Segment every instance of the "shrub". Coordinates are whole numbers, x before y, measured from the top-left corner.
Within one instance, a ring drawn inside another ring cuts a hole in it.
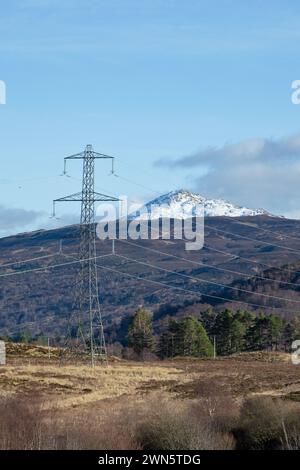
[[[12,399],[2,399],[0,402],[0,414],[1,418],[0,423],[0,450],[10,449],[25,450],[40,449],[41,447],[42,426],[41,421],[41,407],[37,401],[29,403],[24,401],[24,397],[20,398],[17,397]]]
[[[42,402],[17,397],[12,399],[1,399],[0,404],[0,450],[38,450],[45,449],[64,450],[87,449],[101,449],[105,450],[120,449],[137,449],[138,445],[128,425],[127,417],[123,420],[123,415],[114,414],[114,409],[106,410],[103,418],[103,410],[99,410],[98,415],[94,410],[91,412],[78,414],[70,413],[59,416],[53,412],[43,411]]]
[[[232,430],[237,442],[236,449],[265,450],[300,449],[300,410],[292,403],[277,399],[273,399],[269,397],[255,397],[245,401],[241,409],[239,425]]]
[[[19,450],[46,449],[72,450],[79,449],[119,450],[132,449],[157,450],[208,450],[231,449],[267,450],[272,449],[300,449],[300,415],[299,404],[288,401],[266,397],[255,397],[244,400],[239,414],[236,402],[228,395],[217,394],[205,383],[197,401],[187,402],[163,399],[157,395],[146,402],[125,400],[121,405],[108,408],[105,402],[92,406],[92,410],[82,409],[62,410],[56,413],[45,409],[42,401],[37,398],[34,402],[25,396],[0,400],[0,450],[21,449]]]
[[[150,416],[139,425],[137,429],[137,438],[139,439],[141,447],[145,450],[197,450],[232,449],[234,444],[232,436],[225,430],[218,427],[218,421],[204,415],[199,416],[191,406],[183,410],[178,408],[177,404],[173,402],[166,407],[164,403],[164,412],[160,410]]]

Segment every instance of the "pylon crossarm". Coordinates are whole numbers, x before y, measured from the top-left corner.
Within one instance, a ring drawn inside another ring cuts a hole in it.
[[[95,202],[104,201],[110,201],[115,202],[119,201],[119,199],[115,197],[95,192],[94,191],[93,197],[94,195],[93,199]]]
[[[54,200],[55,204],[57,202],[62,202],[67,201],[65,202],[72,201],[70,202],[78,201],[82,201],[82,192],[78,192],[64,197],[59,198]]]
[[[102,201],[103,202],[110,201],[115,202],[119,201],[119,199],[115,197],[95,192],[90,196],[90,201],[94,202],[98,202]],[[82,192],[73,194],[60,198],[56,199],[53,201],[54,203],[61,202],[71,202],[82,201],[83,199]]]
[[[82,152],[68,156],[64,158],[64,160],[73,159],[79,159],[84,158],[85,153],[84,151]]]
[[[93,151],[92,154],[93,152],[93,157],[96,158],[112,159],[116,158],[115,157]]]
[[[91,157],[89,158],[98,158],[109,159],[113,159],[116,157],[96,152],[92,150],[91,153]],[[80,159],[85,158],[85,151],[83,152],[65,157],[64,160],[75,159]]]

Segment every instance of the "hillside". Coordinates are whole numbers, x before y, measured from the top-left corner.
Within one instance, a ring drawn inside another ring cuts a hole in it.
[[[117,240],[115,244],[116,255],[99,259],[100,294],[105,327],[112,342],[116,337],[120,320],[133,312],[137,306],[143,304],[153,312],[162,311],[166,314],[180,306],[197,303],[198,307],[206,309],[209,304],[224,307],[227,303],[236,308],[244,306],[230,300],[248,302],[267,307],[277,306],[281,313],[295,313],[297,305],[249,293],[241,293],[225,286],[242,287],[246,291],[260,292],[280,297],[300,299],[298,288],[293,285],[282,284],[252,277],[257,276],[276,279],[291,283],[298,282],[299,273],[295,273],[300,252],[299,221],[262,215],[242,218],[211,217],[205,221],[205,249],[192,252],[185,251],[183,240],[159,240],[127,241]],[[73,303],[74,282],[77,266],[73,261],[78,248],[78,226],[70,226],[60,229],[21,234],[0,240],[1,279],[0,304],[0,334],[11,334],[25,330],[34,333],[49,333],[52,337],[64,335],[67,319]],[[97,248],[99,255],[111,253],[111,241],[97,241]],[[30,272],[23,272],[31,269],[48,267],[48,269]],[[224,298],[230,301],[200,295],[200,293]],[[30,260],[26,263],[12,264],[18,260]],[[292,265],[283,271],[281,269],[283,265]],[[62,252],[58,251],[62,239]],[[37,261],[32,259],[37,257],[43,257]],[[268,266],[274,266],[280,269],[272,269]],[[193,278],[201,278],[200,282]]]

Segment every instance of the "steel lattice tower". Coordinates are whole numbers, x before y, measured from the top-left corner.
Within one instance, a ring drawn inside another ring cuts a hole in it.
[[[75,286],[75,318],[72,314],[69,324],[69,328],[76,328],[76,338],[74,341],[74,331],[72,335],[73,339],[70,343],[78,352],[83,351],[90,353],[91,361],[93,366],[96,359],[107,360],[106,350],[102,319],[99,298],[97,268],[96,259],[97,255],[96,250],[95,203],[99,201],[118,201],[118,199],[110,196],[95,192],[94,185],[94,181],[95,159],[111,159],[113,173],[113,157],[95,152],[91,145],[87,145],[83,152],[69,156],[64,158],[64,174],[66,174],[66,168],[67,160],[76,159],[83,159],[82,191],[53,201],[53,214],[55,214],[55,202],[81,201],[80,237],[79,256],[80,265]],[[70,337],[70,330],[67,336]]]

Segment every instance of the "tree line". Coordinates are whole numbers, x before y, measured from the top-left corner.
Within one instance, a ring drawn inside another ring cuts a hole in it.
[[[219,356],[224,356],[247,351],[281,351],[290,352],[293,340],[300,338],[300,323],[298,319],[287,320],[275,314],[255,314],[245,310],[234,311],[227,309],[217,312],[212,309],[200,313],[199,317],[187,316],[180,319],[169,318],[164,326],[162,333],[158,335],[154,334],[151,314],[143,308],[139,308],[133,316],[129,324],[127,336],[128,344],[138,356],[143,358],[146,351],[154,353],[161,358],[168,358],[178,356],[211,357],[215,354]]]

